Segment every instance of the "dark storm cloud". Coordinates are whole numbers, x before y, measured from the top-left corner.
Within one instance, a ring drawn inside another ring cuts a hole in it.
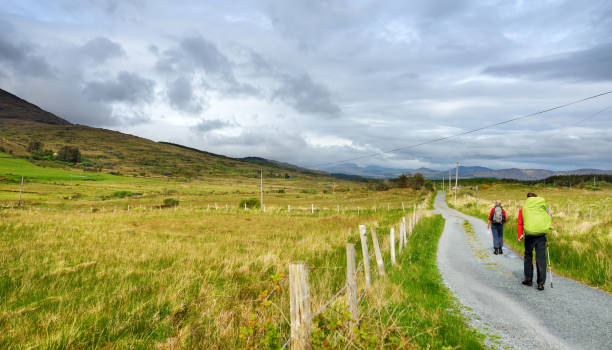
[[[193,114],[201,112],[204,108],[205,104],[201,98],[197,97],[194,93],[190,79],[183,76],[180,76],[167,86],[167,96],[172,106],[180,110]]]
[[[185,75],[196,77],[202,82],[196,88],[218,91],[229,96],[256,96],[261,93],[257,88],[247,83],[238,81],[234,72],[235,64],[211,42],[200,35],[193,35],[180,40],[178,46],[164,51],[158,59],[155,66],[158,72],[174,78],[172,82],[168,84],[168,96],[173,106],[192,113],[202,111],[203,104],[193,99],[194,87]]]
[[[287,76],[283,76],[281,86],[274,92],[274,97],[282,100],[288,104],[294,107],[297,111],[308,114],[318,114],[330,118],[339,117],[340,109],[337,105],[333,103],[331,96],[328,90],[323,86],[314,82],[307,73],[297,77]]]
[[[174,73],[178,71],[192,71],[201,70],[209,74],[227,79],[233,79],[232,64],[230,60],[222,53],[217,48],[214,44],[199,35],[195,35],[182,39],[179,43],[178,47],[164,51],[163,55],[157,62],[156,67],[160,72]]]
[[[232,126],[232,123],[218,119],[203,119],[193,128],[197,131],[201,133],[207,133],[214,130],[226,128]]]
[[[534,80],[549,79],[551,80],[556,79],[582,81],[608,81],[612,80],[612,71],[611,67],[612,59],[612,42],[602,43],[588,49],[550,56],[524,62],[492,66],[485,69],[484,74],[512,77],[520,77]]]
[[[93,61],[97,63],[102,63],[113,57],[118,57],[125,56],[125,52],[120,44],[112,41],[107,38],[102,37],[98,37],[89,41],[83,45],[81,49],[83,53],[87,56]]]
[[[0,36],[0,60],[4,65],[9,66],[18,73],[33,76],[51,76],[53,71],[51,67],[42,55],[39,49],[33,45],[28,43],[22,42],[17,43],[10,40],[8,36]]]
[[[148,102],[152,101],[155,82],[151,80],[143,78],[136,74],[123,71],[118,74],[116,79],[98,82],[91,82],[87,83],[84,89],[84,94],[94,101],[107,102],[126,102],[131,103]]]

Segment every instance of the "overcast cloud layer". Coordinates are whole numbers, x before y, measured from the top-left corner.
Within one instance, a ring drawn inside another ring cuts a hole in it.
[[[380,154],[354,163],[410,168],[424,166],[442,170],[458,162],[495,168],[508,167],[562,169],[590,167],[612,169],[612,109],[596,114],[612,103],[612,95],[539,116],[459,138],[392,154],[384,151],[458,133],[575,100],[612,89],[612,3],[608,1],[271,1],[214,1],[68,0],[46,1],[5,0],[0,3],[0,86],[74,123],[109,128],[157,140],[174,142],[233,157],[258,156],[312,167],[316,165],[374,153]]]

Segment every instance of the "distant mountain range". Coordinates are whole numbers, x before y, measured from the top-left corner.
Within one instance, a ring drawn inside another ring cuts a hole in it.
[[[612,170],[590,169],[581,169],[565,171],[555,171],[543,169],[520,169],[516,168],[500,169],[494,169],[478,166],[459,166],[459,178],[492,178],[505,179],[528,180],[540,180],[551,176],[560,175],[612,175]],[[322,170],[332,173],[341,173],[379,179],[394,178],[402,174],[412,174],[421,173],[428,179],[437,179],[448,178],[449,175],[448,170],[441,171],[427,168],[409,169],[389,168],[378,166],[371,166],[361,167],[352,163],[345,163],[328,167]],[[453,179],[455,175],[455,167],[451,170]]]

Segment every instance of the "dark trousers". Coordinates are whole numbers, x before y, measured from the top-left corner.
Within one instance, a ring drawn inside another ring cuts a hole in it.
[[[491,230],[493,238],[493,247],[496,248],[503,248],[503,224],[499,223],[492,223],[491,226]]]
[[[536,254],[537,284],[544,284],[546,279],[546,235],[542,236],[526,236],[524,242],[525,246],[524,263],[524,270],[525,280],[529,281],[533,281],[533,251],[535,248]]]

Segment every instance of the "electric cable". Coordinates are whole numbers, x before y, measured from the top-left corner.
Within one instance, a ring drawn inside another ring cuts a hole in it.
[[[448,136],[437,138],[411,145],[399,147],[379,152],[361,156],[337,161],[330,162],[311,165],[307,165],[306,167],[315,168],[359,160],[373,157],[381,155],[381,153],[391,153],[403,150],[415,148],[425,145],[439,142],[466,135],[487,129],[506,124],[516,121],[536,116],[584,102],[604,96],[612,93],[612,90],[594,95],[567,103],[549,108],[536,112],[487,125]]]

